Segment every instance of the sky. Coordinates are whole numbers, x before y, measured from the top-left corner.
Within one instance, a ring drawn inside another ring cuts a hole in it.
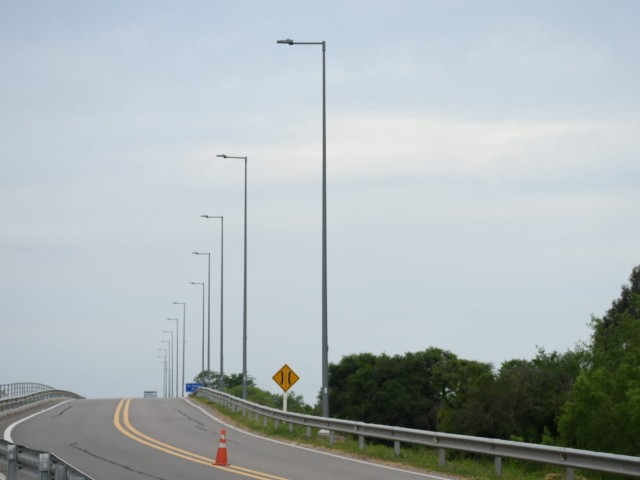
[[[435,347],[496,366],[513,358],[533,359],[539,349],[564,351],[590,339],[590,316],[603,316],[640,259],[640,61],[640,3],[632,0],[502,1],[447,0],[385,1],[166,1],[0,0],[0,383],[35,381],[93,398],[140,396],[144,390],[163,391],[163,344],[178,317],[182,344],[182,307],[171,302],[186,302],[185,382],[190,382],[202,367],[203,292],[198,282],[207,282],[207,256],[193,256],[194,251],[211,252],[210,369],[220,369],[220,222],[199,215],[224,216],[224,373],[242,372],[244,161],[217,155],[248,156],[247,369],[260,388],[280,392],[272,377],[286,363],[301,377],[292,390],[314,404],[321,384],[322,48],[316,45],[277,45],[278,39],[326,43],[327,201],[329,362],[356,353],[399,355]]]

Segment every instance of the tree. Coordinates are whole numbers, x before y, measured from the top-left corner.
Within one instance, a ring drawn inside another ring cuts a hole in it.
[[[569,351],[562,354],[557,352],[547,353],[544,349],[540,349],[533,360],[514,359],[503,363],[498,373],[494,374],[487,370],[481,371],[473,382],[468,382],[468,390],[459,396],[459,401],[444,407],[441,412],[439,425],[442,430],[461,434],[506,439],[516,439],[533,443],[549,442],[558,437],[558,419],[561,409],[567,400],[584,359],[583,350]]]
[[[588,366],[580,374],[560,419],[560,432],[562,441],[567,445],[578,448],[630,455],[640,455],[640,437],[636,434],[640,429],[640,265],[632,270],[629,285],[623,286],[620,297],[612,302],[612,306],[602,319],[592,318],[591,326],[593,330],[591,341]]]
[[[214,371],[206,370],[201,372],[194,378],[194,382],[199,383],[208,388],[219,389],[220,385],[220,373]],[[237,374],[224,375],[224,383],[225,391],[239,385],[242,386],[243,377],[242,373],[235,373]],[[247,387],[255,386],[255,379],[251,376],[247,374]]]
[[[437,430],[438,414],[442,405],[449,404],[453,405],[469,388],[469,383],[484,371],[490,371],[490,366],[483,364],[458,359],[453,353],[435,348],[430,348],[424,351],[391,357],[385,354],[378,356],[368,353],[347,356],[343,358],[339,364],[331,364],[329,368],[330,410],[334,416],[345,419],[412,428]]]
[[[275,394],[257,387],[255,383],[255,379],[251,376],[247,374],[247,400],[258,404],[272,408],[283,408],[283,404],[284,398],[282,394]],[[242,397],[243,385],[243,373],[234,373],[224,377],[225,392],[236,397]],[[207,388],[219,389],[220,381],[220,376],[219,372],[209,371],[201,371],[194,379],[195,382],[200,383]],[[301,395],[297,395],[291,390],[288,399],[288,411],[309,414],[313,412],[312,407],[304,403],[304,399]]]

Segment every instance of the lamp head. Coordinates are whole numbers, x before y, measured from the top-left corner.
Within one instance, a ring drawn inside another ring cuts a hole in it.
[[[222,158],[227,158],[227,155],[225,154],[219,154],[215,156]]]
[[[278,40],[277,43],[280,44],[284,44],[293,45],[294,43],[295,42],[291,39],[286,39],[284,40]]]

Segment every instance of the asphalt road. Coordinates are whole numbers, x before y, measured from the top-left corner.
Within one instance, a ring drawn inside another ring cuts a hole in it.
[[[413,480],[437,477],[380,466],[270,440],[241,431],[222,423],[198,405],[182,399],[111,399],[107,400],[74,400],[66,402],[13,426],[9,433],[13,442],[44,451],[50,451],[97,480],[106,479],[149,480],[203,479],[238,480],[242,478],[261,480],[324,480],[329,479],[352,480]],[[227,454],[230,466],[213,466],[222,428],[226,430]]]

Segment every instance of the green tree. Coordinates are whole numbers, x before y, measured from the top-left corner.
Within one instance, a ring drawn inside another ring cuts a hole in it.
[[[584,355],[580,349],[562,354],[556,352],[548,353],[543,349],[539,349],[537,356],[532,360],[515,359],[503,363],[498,373],[494,374],[487,370],[481,371],[473,382],[468,382],[469,388],[455,403],[442,407],[440,425],[441,430],[462,434],[507,439],[515,439],[535,443],[554,441],[558,434],[558,419],[561,409],[567,400],[582,364]]]
[[[360,421],[405,427],[432,430],[437,429],[439,410],[443,404],[455,404],[469,389],[469,384],[483,371],[490,370],[490,366],[459,359],[452,353],[436,348],[430,348],[424,351],[391,357],[384,354],[378,356],[368,353],[346,356],[337,364],[329,365],[330,412],[336,417]]]
[[[220,385],[220,373],[214,371],[206,370],[201,372],[194,378],[194,382],[199,383],[208,388],[219,389]],[[239,385],[242,386],[243,377],[242,373],[235,373],[237,374],[224,375],[224,386],[226,391]],[[255,386],[255,379],[251,376],[247,374],[247,387]]]
[[[268,407],[282,409],[284,398],[283,394],[276,394],[261,389],[256,386],[254,377],[247,375],[247,400]],[[242,373],[234,373],[224,377],[225,392],[236,397],[242,397],[243,387],[243,377]],[[292,412],[309,414],[313,413],[313,408],[304,403],[304,399],[301,395],[297,395],[290,390],[288,400],[288,411]],[[219,389],[220,381],[220,376],[219,372],[209,371],[202,371],[194,379],[195,382],[200,383],[209,388]]]
[[[636,456],[640,455],[640,438],[637,433],[640,429],[640,265],[632,270],[629,285],[623,286],[620,297],[612,302],[612,306],[602,318],[592,318],[592,333],[588,366],[579,375],[570,398],[560,419],[560,430],[561,438],[565,444],[573,447]]]

